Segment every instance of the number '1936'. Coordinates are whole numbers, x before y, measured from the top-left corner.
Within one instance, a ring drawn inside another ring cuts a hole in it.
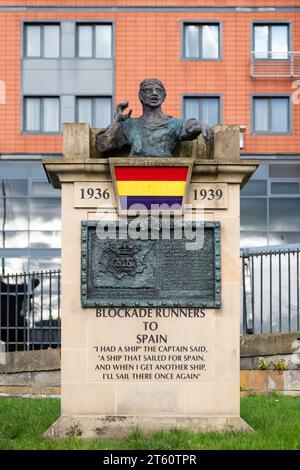
[[[81,199],[102,199],[107,200],[110,198],[110,194],[108,190],[108,189],[95,188],[89,187],[91,188],[82,188],[80,189]]]

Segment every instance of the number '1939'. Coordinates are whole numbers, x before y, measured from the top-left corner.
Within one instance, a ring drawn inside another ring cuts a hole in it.
[[[194,200],[220,200],[223,196],[223,191],[220,189],[196,189],[193,191],[194,195]]]

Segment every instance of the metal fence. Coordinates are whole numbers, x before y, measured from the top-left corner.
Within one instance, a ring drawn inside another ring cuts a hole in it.
[[[300,248],[286,249],[275,249],[270,247],[265,249],[241,250],[241,333],[248,334],[295,331],[300,330]],[[5,346],[6,351],[19,351],[60,347],[60,288],[61,272],[58,270],[9,275],[0,278],[0,340]]]
[[[242,250],[241,256],[242,302],[242,310],[241,333],[248,334],[297,331],[300,329],[300,306],[299,302],[300,282],[299,260],[300,256],[300,248],[282,248],[276,249],[271,247],[266,249]]]
[[[0,297],[1,301],[0,310],[0,341],[5,344],[7,352],[16,351],[23,351],[39,349],[54,348],[60,346],[60,278],[61,274],[59,270],[57,271],[51,271],[17,274],[4,276],[0,278]]]

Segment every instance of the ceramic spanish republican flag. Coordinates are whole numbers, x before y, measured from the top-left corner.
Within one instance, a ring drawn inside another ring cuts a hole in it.
[[[139,162],[139,158],[122,160],[122,162],[114,161],[112,170],[117,199],[119,203],[119,211],[123,212],[133,210],[151,210],[166,211],[170,210],[181,211],[188,184],[190,177],[191,164],[188,160],[186,165],[184,162],[179,163],[178,159],[168,159],[165,165],[155,163],[156,159],[152,158],[147,159],[145,164],[145,159]]]

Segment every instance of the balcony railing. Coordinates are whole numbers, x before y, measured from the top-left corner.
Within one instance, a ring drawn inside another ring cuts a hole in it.
[[[264,52],[262,53],[251,51],[250,73],[252,77],[266,77],[275,78],[296,77],[300,77],[300,51],[276,52]]]

